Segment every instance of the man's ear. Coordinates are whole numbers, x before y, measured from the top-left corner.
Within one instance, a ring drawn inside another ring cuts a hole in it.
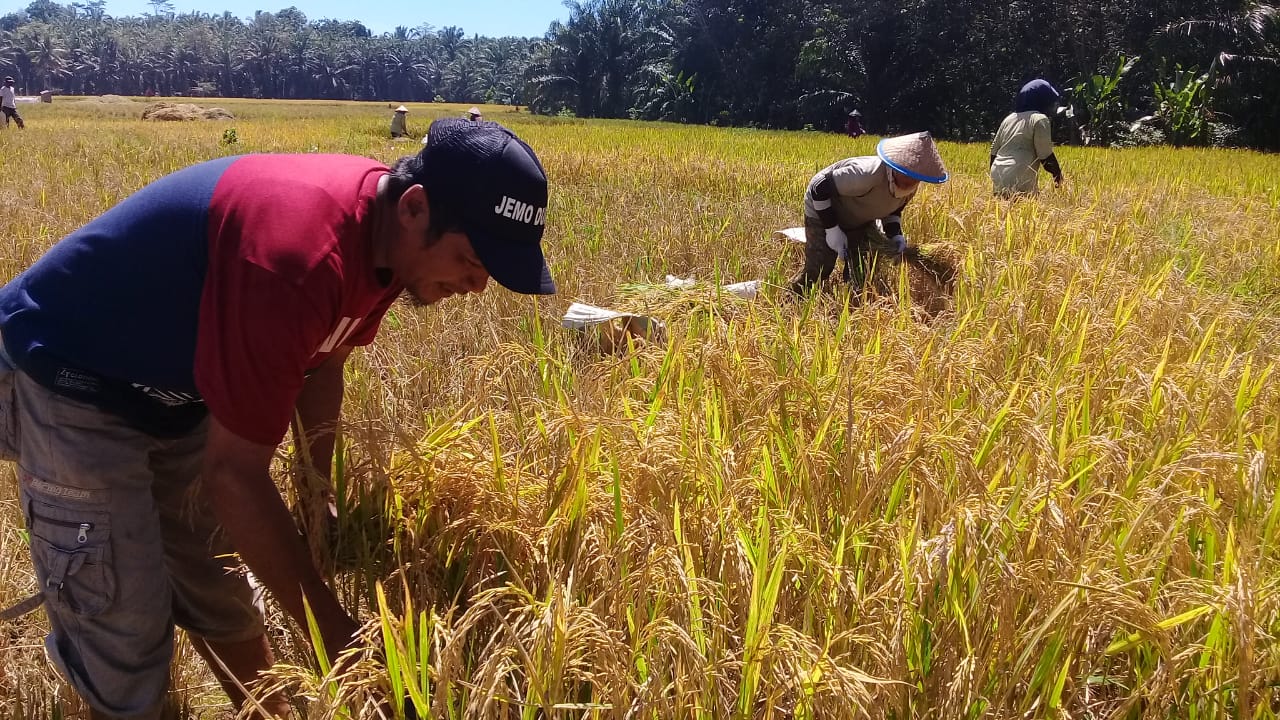
[[[429,205],[425,189],[419,184],[414,184],[407,188],[400,197],[397,203],[397,216],[401,225],[407,227],[418,226],[425,230],[429,225]]]

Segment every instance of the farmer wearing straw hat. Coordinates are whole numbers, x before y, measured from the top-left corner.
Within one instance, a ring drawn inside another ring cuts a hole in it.
[[[840,258],[845,258],[845,280],[859,287],[865,280],[872,255],[888,247],[899,255],[907,249],[907,240],[902,231],[901,215],[922,182],[937,184],[946,181],[949,177],[933,140],[928,131],[880,140],[876,156],[854,157],[839,161],[819,172],[810,181],[804,200],[806,242],[804,270],[790,283],[794,292],[801,293],[830,276]]]
[[[407,127],[407,114],[409,111],[406,106],[400,105],[394,111],[390,127],[391,137],[396,138],[405,137],[409,135]]]
[[[862,124],[862,114],[856,108],[848,113],[846,120],[845,131],[848,136],[855,139],[867,133]]]
[[[503,126],[456,119],[433,122],[427,147],[391,166],[349,155],[251,155],[220,158],[185,168],[151,183],[55,245],[32,266],[0,289],[0,458],[17,461],[18,490],[40,592],[22,607],[44,607],[50,623],[46,654],[99,718],[158,719],[169,676],[175,625],[183,627],[237,706],[245,701],[237,683],[250,684],[272,661],[262,618],[244,574],[228,571],[227,558],[234,551],[287,613],[305,629],[313,617],[330,661],[354,642],[359,627],[318,572],[270,473],[273,457],[289,426],[319,482],[328,480],[343,394],[343,364],[354,347],[371,343],[388,308],[403,292],[420,305],[486,289],[490,277],[517,293],[548,294],[555,291],[541,247],[548,194],[546,174],[532,149]],[[269,709],[286,712],[283,701],[273,698]]]
[[[994,193],[1006,197],[1037,192],[1038,186],[1038,171],[1041,166],[1053,176],[1056,187],[1063,183],[1063,174],[1055,154],[1051,136],[1050,116],[1054,113],[1059,97],[1058,91],[1045,80],[1037,79],[1029,82],[1020,89],[1015,101],[1015,111],[1005,117],[994,136],[989,157],[989,167]]]
[[[473,106],[468,110],[467,115],[467,119],[474,121],[479,121],[483,119],[481,111],[476,107]]]
[[[16,97],[14,87],[14,80],[10,75],[3,78],[3,85],[0,85],[0,110],[3,114],[6,128],[8,127],[11,118],[15,121],[19,129],[23,129],[25,126],[23,120],[17,112]]]

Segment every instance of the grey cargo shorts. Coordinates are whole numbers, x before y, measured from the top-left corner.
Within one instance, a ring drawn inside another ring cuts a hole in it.
[[[120,718],[156,718],[167,688],[175,625],[214,642],[242,642],[264,634],[263,621],[246,578],[232,570],[231,549],[194,490],[202,462],[206,425],[178,439],[160,439],[141,433],[113,415],[49,391],[16,369],[0,346],[0,457],[17,460],[21,507],[30,536],[30,549],[51,630],[45,644],[49,658],[85,701],[96,710]]]

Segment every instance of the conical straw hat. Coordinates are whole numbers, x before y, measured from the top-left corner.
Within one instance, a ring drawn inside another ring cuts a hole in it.
[[[406,106],[402,105],[400,105],[400,106],[396,108],[394,112],[400,113],[401,112],[405,112],[405,113],[409,112],[409,110]]]
[[[926,131],[908,135],[882,139],[877,147],[877,155],[894,170],[914,179],[935,184],[942,183],[948,180],[949,176],[930,133]]]

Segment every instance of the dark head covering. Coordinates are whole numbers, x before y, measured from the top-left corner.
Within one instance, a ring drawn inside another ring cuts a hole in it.
[[[1035,79],[1024,85],[1019,92],[1016,98],[1015,107],[1015,112],[1037,111],[1051,116],[1055,104],[1060,97],[1058,91],[1048,82],[1042,79]]]

